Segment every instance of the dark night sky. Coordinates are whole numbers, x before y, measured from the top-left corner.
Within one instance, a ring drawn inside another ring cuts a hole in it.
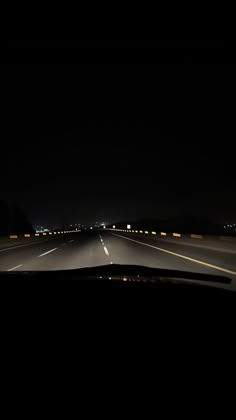
[[[224,76],[224,43],[220,41],[148,41],[110,42],[36,41],[10,41],[3,62],[6,80],[6,91],[2,97],[3,121],[2,132],[4,161],[1,167],[1,198],[16,202],[26,211],[33,223],[90,222],[101,220],[134,219],[138,217],[166,217],[190,213],[222,221],[234,218],[236,207],[233,180],[233,159],[228,150],[225,128],[227,124]],[[13,139],[17,139],[17,145],[13,146]]]

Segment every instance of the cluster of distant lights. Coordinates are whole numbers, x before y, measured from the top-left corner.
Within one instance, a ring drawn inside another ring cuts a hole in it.
[[[236,224],[228,224],[224,225],[224,228],[235,228],[236,226]]]
[[[92,230],[96,228],[97,227],[103,227],[105,230],[106,228],[107,223],[103,222],[99,223],[100,222],[97,222],[92,226],[81,224],[76,224],[78,223],[72,224],[68,224],[67,226],[71,228],[75,227],[75,230],[78,230],[78,226],[80,228],[84,228]],[[35,228],[36,233],[50,232],[48,231],[51,229],[45,228],[44,228],[43,226],[39,229]],[[56,228],[52,228],[52,230],[54,229]],[[115,228],[115,226],[112,227]]]

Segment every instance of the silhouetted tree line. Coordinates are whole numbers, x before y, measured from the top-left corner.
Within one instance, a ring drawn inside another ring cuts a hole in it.
[[[200,218],[196,218],[189,216],[183,216],[181,217],[170,218],[165,220],[157,219],[143,219],[136,221],[131,222],[130,219],[127,223],[126,221],[122,222],[115,223],[116,228],[126,229],[127,224],[131,224],[131,229],[143,229],[156,231],[158,232],[163,231],[171,233],[175,232],[185,234],[191,234],[220,235],[225,234],[225,231],[222,226],[209,220]]]
[[[15,206],[10,205],[10,206],[6,203],[0,200],[0,236],[12,234],[34,233],[34,230],[26,215],[22,210]]]

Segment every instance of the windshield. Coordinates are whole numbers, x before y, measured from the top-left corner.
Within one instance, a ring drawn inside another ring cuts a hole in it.
[[[236,286],[236,204],[233,179],[234,169],[233,154],[226,138],[226,82],[227,76],[224,53],[224,42],[219,40],[148,40],[104,41],[8,40],[3,65],[4,77],[7,82],[2,95],[3,110],[0,209],[0,271],[60,270],[116,264],[152,267],[226,276],[232,278],[231,289]]]

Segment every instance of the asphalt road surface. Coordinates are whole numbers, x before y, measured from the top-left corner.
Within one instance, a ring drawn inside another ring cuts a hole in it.
[[[177,238],[131,233],[103,231],[102,230],[67,234],[40,241],[17,243],[12,247],[0,247],[0,271],[52,270],[71,269],[111,264],[132,264],[160,268],[164,268],[227,276],[232,279],[231,289],[236,290],[236,239],[220,238],[195,239],[187,237]]]

